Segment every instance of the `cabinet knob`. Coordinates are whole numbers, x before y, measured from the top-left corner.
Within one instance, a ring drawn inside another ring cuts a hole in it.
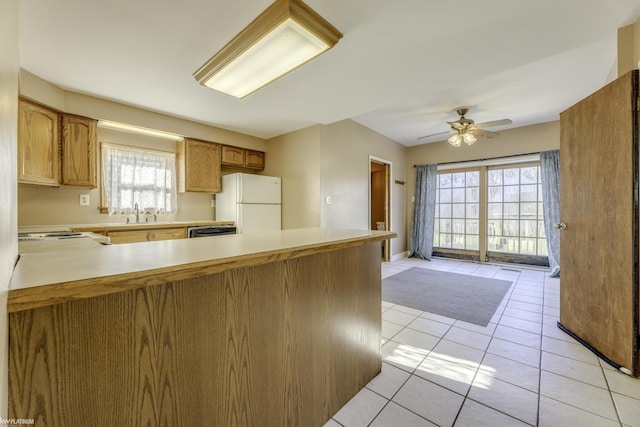
[[[562,222],[554,224],[554,228],[558,229],[559,230],[566,230],[567,228],[567,227],[566,223]]]

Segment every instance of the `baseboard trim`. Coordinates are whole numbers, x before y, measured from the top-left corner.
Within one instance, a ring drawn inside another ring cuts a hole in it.
[[[395,261],[408,257],[408,251],[405,251],[395,255],[392,255],[391,260],[391,261]]]

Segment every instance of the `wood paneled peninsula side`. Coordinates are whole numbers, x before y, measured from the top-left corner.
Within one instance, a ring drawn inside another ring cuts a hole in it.
[[[381,370],[381,309],[380,241],[397,236],[392,232],[356,230],[299,229],[284,231],[150,242],[22,254],[14,273],[8,297],[10,339],[9,418],[35,418],[36,425],[153,426],[321,426]]]

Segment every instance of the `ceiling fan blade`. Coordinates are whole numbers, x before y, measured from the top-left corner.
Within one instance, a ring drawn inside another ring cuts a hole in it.
[[[417,138],[418,140],[427,138],[435,136],[449,134],[449,133],[453,133],[453,131],[446,131],[448,132],[444,132],[428,135]]]
[[[474,123],[474,121],[470,119],[466,119],[464,116],[469,110],[460,108],[457,112],[461,117],[456,121],[451,121],[445,122],[451,126],[451,131],[438,133],[424,136],[417,138],[418,140],[440,135],[443,135],[452,133],[456,133],[460,134],[467,133],[480,137],[492,138],[498,136],[500,133],[483,130],[484,128],[498,126],[502,126],[512,124],[512,120],[508,119],[504,119],[481,123]]]
[[[497,132],[487,131],[485,130],[475,128],[467,132],[473,134],[474,136],[492,138],[496,137],[500,134]]]
[[[498,120],[487,122],[475,124],[476,128],[482,128],[498,126],[512,124],[512,121],[509,119],[500,119],[502,120]]]

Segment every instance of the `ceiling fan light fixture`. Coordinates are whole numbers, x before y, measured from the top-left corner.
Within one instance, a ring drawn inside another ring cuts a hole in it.
[[[467,145],[471,145],[476,142],[477,139],[476,138],[473,134],[468,133],[464,133],[462,136],[462,137],[464,141]]]
[[[300,0],[277,0],[194,73],[195,78],[200,84],[239,98],[244,97],[288,73],[333,47],[343,35],[338,30]]]
[[[460,147],[461,145],[462,139],[463,139],[460,134],[456,134],[448,138],[448,142],[453,146],[456,147]]]

